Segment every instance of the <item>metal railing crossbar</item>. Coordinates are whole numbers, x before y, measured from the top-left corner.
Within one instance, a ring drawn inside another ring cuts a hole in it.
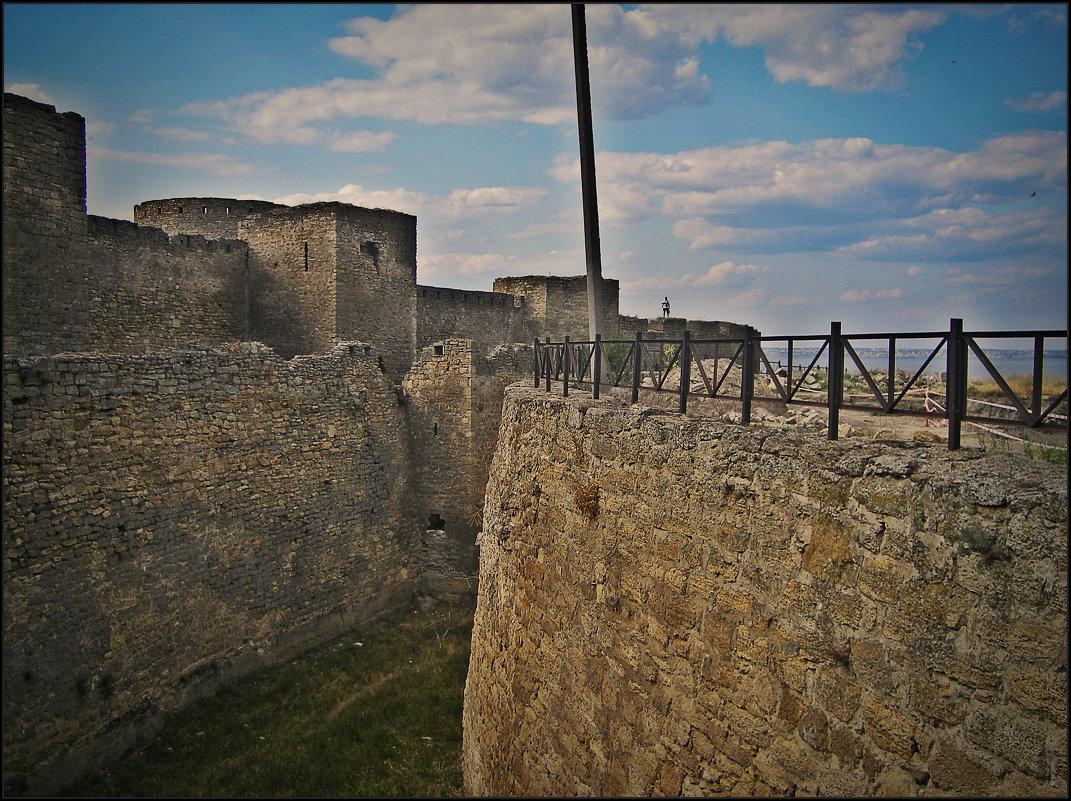
[[[964,340],[997,384],[1008,401],[1013,404],[1022,419],[1033,421],[1033,415],[1026,408],[1016,394],[992,364],[988,357],[977,344],[972,336],[965,334]]]
[[[598,397],[598,386],[620,387],[631,366],[632,403],[637,403],[640,388],[660,393],[673,392],[680,396],[680,410],[685,413],[689,395],[704,395],[712,399],[728,399],[721,392],[734,368],[741,368],[741,420],[748,425],[752,401],[779,402],[829,408],[828,438],[836,440],[839,408],[923,416],[935,413],[928,403],[924,410],[900,407],[909,393],[918,394],[921,377],[944,349],[948,368],[942,377],[946,405],[937,411],[948,419],[949,450],[959,449],[960,427],[965,421],[1015,425],[1007,415],[986,417],[967,413],[968,353],[973,353],[1011,405],[1002,407],[1022,426],[1066,429],[1066,416],[1055,412],[1067,399],[1066,385],[1043,409],[1044,339],[1067,339],[1067,331],[965,332],[960,319],[952,318],[949,332],[882,334],[842,334],[839,322],[831,324],[830,335],[761,337],[748,328],[743,340],[737,338],[693,340],[686,330],[682,339],[644,339],[639,332],[634,340],[602,341],[535,341],[535,387],[544,382],[549,392],[552,380],[562,382],[565,396],[570,385],[592,384],[594,396]],[[981,338],[1034,338],[1033,372],[1029,402],[1018,396],[977,340]],[[897,340],[926,339],[938,341],[909,379],[897,387]],[[867,366],[854,341],[887,340],[887,373],[884,382]],[[844,395],[845,353],[851,358],[869,392],[855,397],[874,401],[859,403]],[[788,362],[783,381],[761,343],[787,342]],[[806,367],[797,377],[794,348],[801,340],[821,343]],[[828,370],[826,388],[815,389],[815,400],[799,399],[810,375],[820,369]],[[764,366],[773,395],[755,396],[756,367]],[[673,368],[680,368],[680,381],[677,389],[665,389]],[[701,385],[692,390],[691,367],[694,363]],[[723,359],[723,346],[736,345],[732,358]],[[702,363],[710,345],[715,345],[709,368]],[[622,360],[615,369],[606,346],[615,346],[613,361]],[[622,359],[616,346],[628,344]],[[817,367],[823,356],[827,356],[827,367]],[[935,390],[928,385],[927,396]]]

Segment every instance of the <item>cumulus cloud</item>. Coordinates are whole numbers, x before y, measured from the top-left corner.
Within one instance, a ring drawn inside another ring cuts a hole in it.
[[[187,142],[205,142],[213,140],[216,137],[210,133],[202,131],[197,131],[180,127],[160,127],[158,128],[147,128],[146,131],[162,138],[172,140]]]
[[[472,189],[455,189],[440,205],[441,215],[449,219],[463,218],[491,213],[500,214],[511,214],[530,209],[536,203],[547,194],[547,190],[541,188],[525,187],[483,187]]]
[[[1004,105],[1016,112],[1027,113],[1043,113],[1066,109],[1067,95],[1062,91],[1054,91],[1049,93],[1035,92],[1025,97],[1008,99],[1004,100]]]
[[[922,261],[976,256],[982,247],[996,254],[1043,243],[1055,249],[1066,232],[1066,211],[1045,207],[1003,212],[995,209],[1029,199],[1031,195],[1066,196],[1067,149],[1064,131],[1030,131],[990,139],[971,152],[955,152],[939,148],[880,144],[864,138],[814,140],[809,142],[752,142],[673,153],[600,153],[600,209],[611,208],[614,214],[600,217],[609,225],[632,225],[657,217],[669,218],[674,235],[693,249],[744,252],[834,251],[848,257],[883,258],[887,255]],[[555,164],[549,175],[562,182],[577,182],[577,162]]]
[[[309,194],[305,193],[295,193],[275,198],[273,202],[289,205],[336,201],[362,207],[389,209],[415,215],[421,218],[431,206],[433,198],[424,194],[410,191],[403,188],[388,190],[370,190],[356,184],[348,184],[333,192]]]
[[[902,297],[904,293],[901,289],[896,288],[888,289],[873,290],[869,289],[857,290],[848,290],[841,293],[840,298],[840,302],[849,302],[853,303],[884,299],[894,299]]]
[[[762,265],[754,265],[736,264],[730,260],[712,266],[706,273],[695,281],[695,286],[721,286],[736,283],[743,279],[765,272],[770,268]]]
[[[345,22],[345,34],[329,40],[329,49],[374,71],[372,78],[339,77],[321,84],[252,94],[225,101],[187,104],[181,111],[223,119],[230,127],[263,142],[317,144],[323,141],[321,127],[340,119],[365,117],[433,124],[469,124],[502,121],[549,125],[576,121],[571,19],[567,5],[545,4],[403,5],[389,21],[364,16]],[[588,51],[594,115],[603,119],[641,119],[675,106],[709,103],[713,89],[700,67],[700,45],[721,38],[736,47],[762,47],[770,74],[780,82],[797,80],[847,93],[894,87],[900,81],[902,68],[920,47],[915,37],[942,23],[946,16],[937,10],[824,5],[704,4],[640,6],[627,11],[617,4],[587,6]]]
[[[33,83],[13,83],[7,85],[4,91],[7,93],[15,94],[38,102],[54,106],[55,102],[42,89],[39,84]]]
[[[368,208],[387,208],[415,215],[435,226],[450,225],[460,221],[494,223],[505,215],[511,215],[528,209],[546,194],[546,190],[538,187],[479,187],[468,189],[458,189],[445,196],[415,192],[402,188],[387,190],[371,190],[357,184],[348,184],[335,191],[311,194],[307,193],[296,193],[274,198],[274,202],[290,205],[335,201]],[[441,234],[448,237],[451,232],[443,230]]]
[[[114,132],[116,126],[111,123],[99,121],[87,122],[86,127],[86,134],[87,138],[91,139],[98,136],[106,136]]]
[[[836,255],[847,258],[881,261],[944,261],[984,259],[1030,252],[1060,254],[1066,246],[1067,234],[1066,212],[1049,209],[1022,211],[988,212],[974,207],[954,210],[942,209],[918,217],[906,218],[888,224],[894,233],[868,238],[837,248]]]
[[[331,149],[337,152],[369,152],[385,150],[398,136],[390,132],[380,132],[358,131],[344,134],[339,134],[335,136],[330,145]]]
[[[764,51],[766,69],[781,83],[797,80],[843,92],[857,92],[897,87],[903,79],[902,67],[922,48],[917,36],[943,23],[947,16],[938,8],[914,9],[897,7],[791,4],[691,4],[686,6],[654,5],[643,7],[641,12],[650,16],[652,25],[679,31],[697,44],[721,37],[736,47],[760,47]]]
[[[125,151],[89,146],[87,150],[87,158],[108,161],[143,164],[165,167],[208,172],[220,176],[234,176],[254,174],[260,170],[257,166],[239,162],[226,155],[207,153],[155,154]]]

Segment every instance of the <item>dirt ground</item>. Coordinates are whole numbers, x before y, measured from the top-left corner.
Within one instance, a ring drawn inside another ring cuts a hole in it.
[[[948,423],[939,413],[929,417],[901,414],[892,415],[843,408],[840,413],[839,439],[856,437],[878,439],[948,443]],[[1060,460],[1060,453],[1066,454],[1068,431],[1034,430],[1012,425],[986,425],[964,422],[961,428],[960,442],[963,449],[983,449],[989,451],[1029,451],[1033,455]],[[828,413],[825,407],[789,405],[755,402],[752,411],[752,424],[768,426],[798,425],[823,432],[827,429]],[[728,422],[740,422],[740,402],[724,400],[697,399],[689,403],[688,413],[720,418]],[[676,410],[679,402],[674,394],[644,393],[640,403]]]

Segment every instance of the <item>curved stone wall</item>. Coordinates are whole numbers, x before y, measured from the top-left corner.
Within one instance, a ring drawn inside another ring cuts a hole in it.
[[[468,794],[497,796],[804,795],[1066,796],[1067,784],[1067,468],[1008,454],[950,453],[939,446],[852,440],[838,443],[796,430],[746,428],[576,396],[566,399],[517,385],[509,389],[486,497],[477,606],[464,712],[464,772]]]

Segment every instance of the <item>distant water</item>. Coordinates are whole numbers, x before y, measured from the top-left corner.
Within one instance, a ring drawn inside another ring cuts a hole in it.
[[[1014,376],[1031,376],[1033,371],[1033,359],[992,355],[986,353],[995,367],[1005,379]],[[1068,360],[1067,355],[1053,356],[1046,355],[1043,361],[1044,377],[1049,378],[1068,379]],[[895,369],[914,374],[924,362],[925,357],[902,355],[897,354]],[[989,380],[989,371],[971,352],[968,359],[968,380]],[[862,362],[869,370],[884,372],[888,367],[888,356],[861,355]],[[930,362],[925,371],[926,375],[939,375],[945,372],[947,367],[943,350]],[[767,358],[774,364],[779,360],[783,366],[787,360],[787,350],[766,349]],[[801,370],[810,365],[813,354],[794,353],[795,370]],[[858,374],[858,369],[851,357],[846,355],[845,360],[846,372]],[[824,353],[817,365],[824,369],[828,361]]]

